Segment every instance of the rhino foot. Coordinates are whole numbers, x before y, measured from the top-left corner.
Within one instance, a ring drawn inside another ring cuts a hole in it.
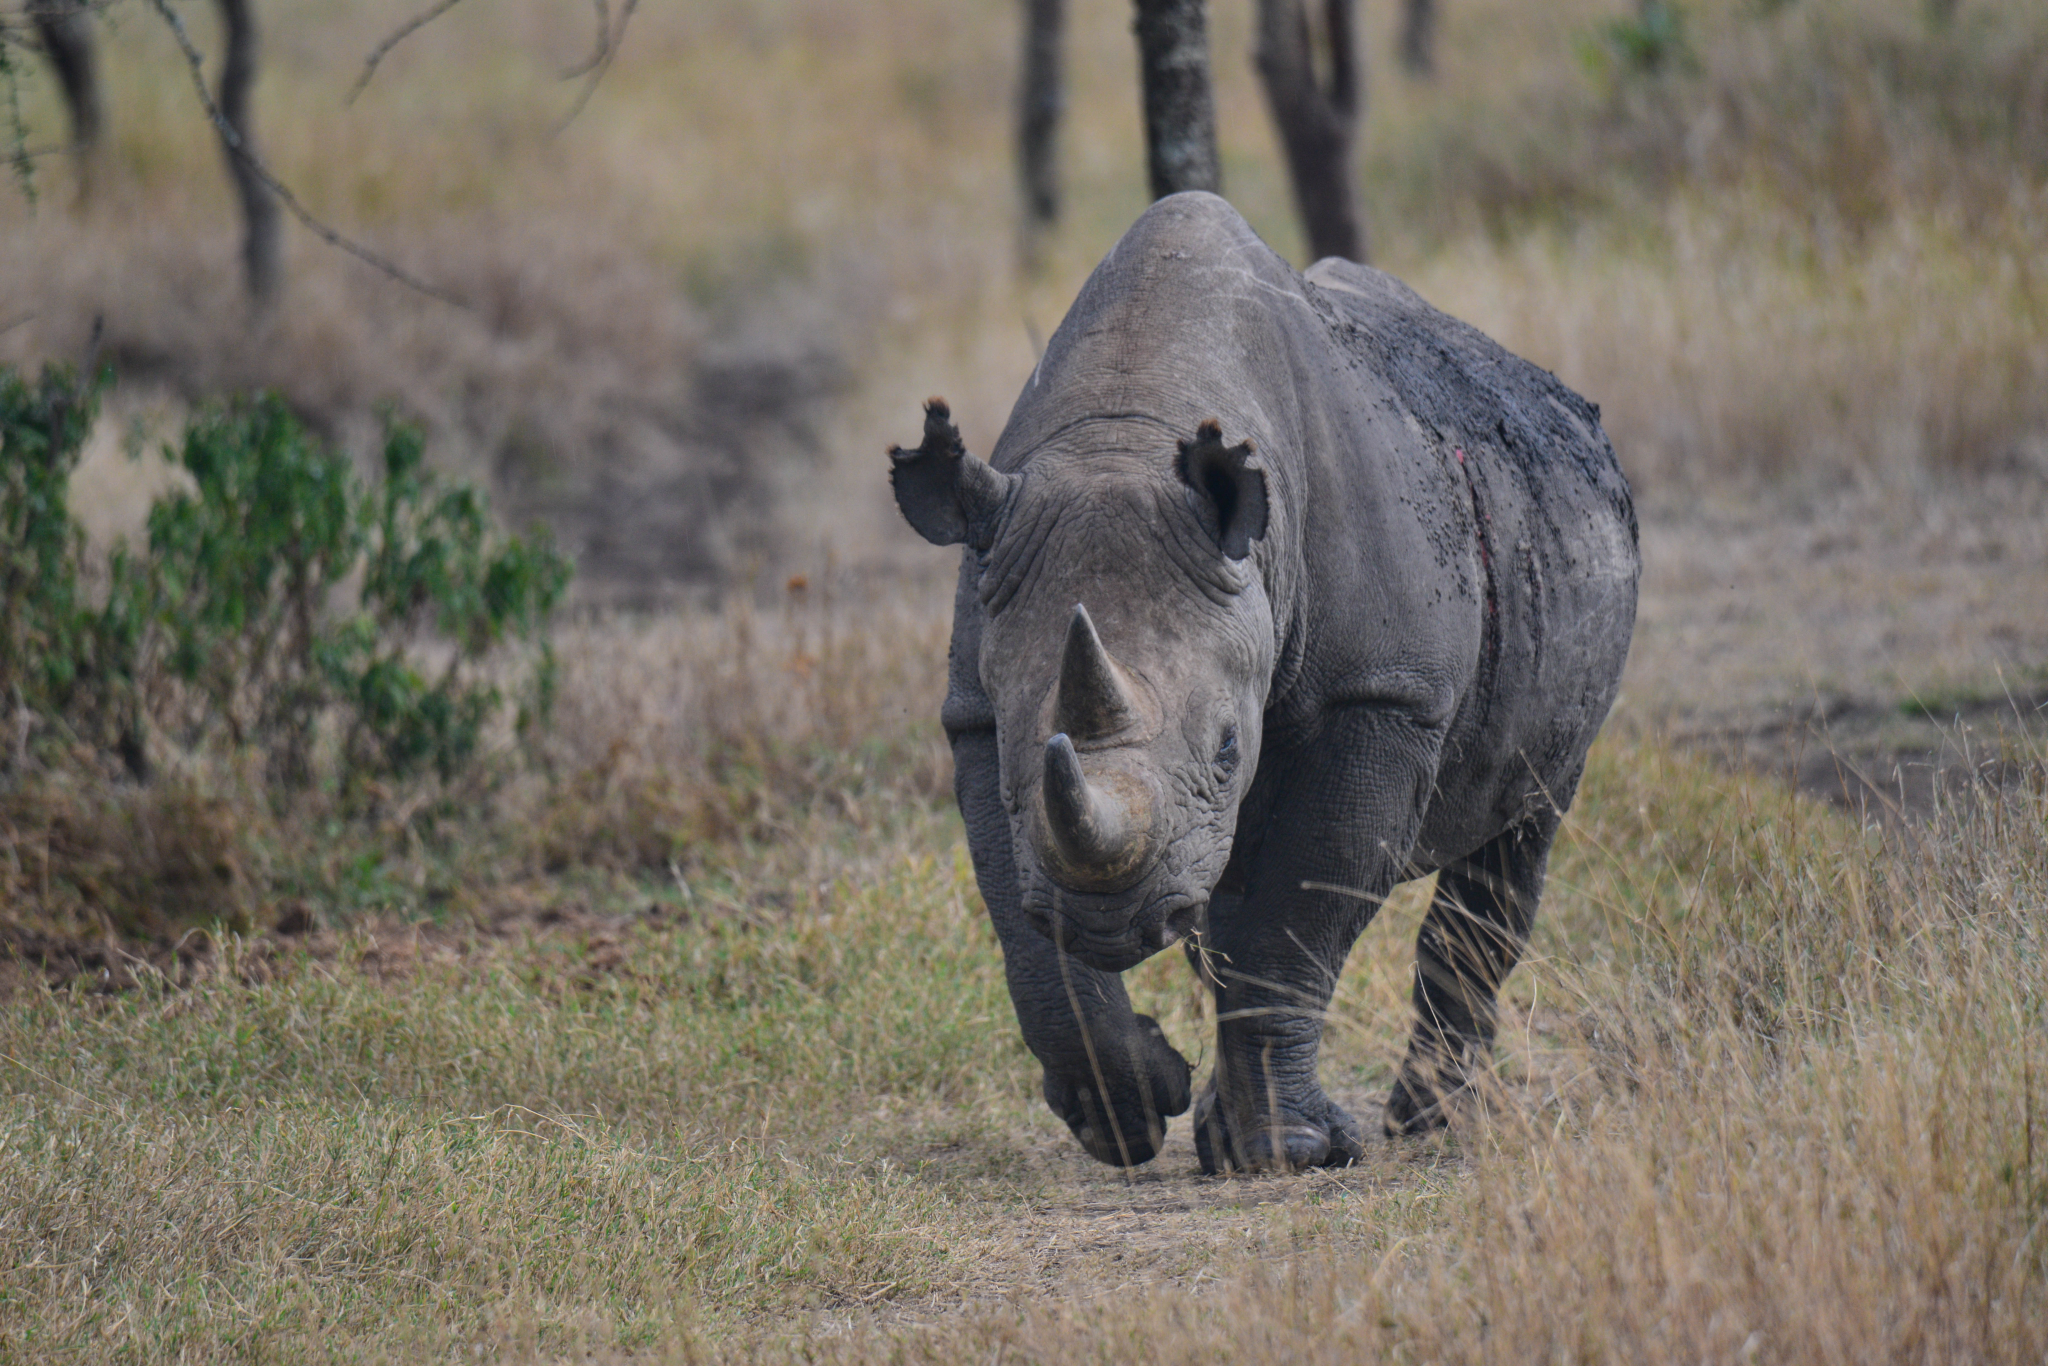
[[[1318,1089],[1303,1105],[1289,1104],[1273,1121],[1258,1127],[1254,1141],[1241,1141],[1227,1120],[1212,1082],[1196,1108],[1194,1123],[1197,1153],[1203,1175],[1216,1175],[1231,1171],[1293,1171],[1316,1167],[1348,1166],[1363,1158],[1363,1137],[1355,1119]]]
[[[1483,1059],[1485,1043],[1466,1040],[1461,1043],[1413,1047],[1388,1097],[1383,1116],[1383,1129],[1387,1138],[1416,1137],[1446,1128],[1461,1097],[1468,1096],[1477,1078],[1484,1076]]]
[[[1447,1127],[1446,1096],[1421,1083],[1413,1085],[1405,1077],[1397,1080],[1386,1103],[1383,1119],[1384,1134],[1389,1138],[1415,1137]]]
[[[1152,1017],[1136,1015],[1137,1067],[1118,1068],[1114,1049],[1101,1059],[1111,1102],[1105,1108],[1095,1074],[1077,1078],[1046,1071],[1043,1085],[1044,1099],[1091,1156],[1111,1166],[1132,1167],[1150,1161],[1164,1146],[1168,1117],[1186,1112],[1191,1101],[1191,1069]]]

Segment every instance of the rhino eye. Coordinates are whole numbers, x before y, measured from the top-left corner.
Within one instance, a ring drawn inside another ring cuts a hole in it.
[[[1227,776],[1236,770],[1239,760],[1238,732],[1235,726],[1227,726],[1214,759],[1214,766],[1220,774]]]

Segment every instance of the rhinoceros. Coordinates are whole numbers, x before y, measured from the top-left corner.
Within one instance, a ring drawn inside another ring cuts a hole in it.
[[[1593,404],[1379,271],[1333,257],[1296,273],[1221,198],[1196,191],[1158,200],[1096,267],[1023,388],[988,463],[966,452],[944,400],[928,401],[920,446],[890,450],[893,493],[912,528],[937,545],[962,545],[943,721],[977,881],[1003,948],[1007,981],[1025,1042],[1043,1066],[1043,1098],[1095,1159],[1125,1167],[1151,1159],[1191,1100],[1190,1067],[1152,1018],[1135,1013],[1119,973],[1180,942],[1217,1005],[1215,1068],[1193,1119],[1203,1171],[1344,1165],[1363,1155],[1362,1127],[1321,1088],[1316,1068],[1326,1009],[1348,953],[1393,885],[1434,873],[1438,882],[1416,945],[1413,1039],[1383,1112],[1388,1136],[1433,1129],[1483,1066],[1495,1032],[1498,990],[1527,943],[1553,839],[1617,689],[1632,631],[1640,563],[1633,499]]]

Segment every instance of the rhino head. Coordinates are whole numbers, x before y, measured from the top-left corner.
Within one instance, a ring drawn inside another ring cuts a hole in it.
[[[892,480],[900,508],[915,529],[937,545],[964,543],[974,552],[981,607],[979,679],[995,715],[1004,807],[1009,815],[1023,908],[1036,926],[1092,968],[1120,972],[1193,931],[1228,860],[1240,802],[1257,764],[1261,717],[1276,655],[1272,610],[1251,560],[1268,522],[1266,478],[1249,442],[1227,445],[1218,422],[1202,422],[1191,439],[1177,440],[1154,421],[1084,423],[1032,453],[1015,474],[998,471],[965,451],[943,400],[928,402],[924,442],[915,451],[892,450]]]

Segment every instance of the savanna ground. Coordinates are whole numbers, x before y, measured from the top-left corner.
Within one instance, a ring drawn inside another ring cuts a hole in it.
[[[941,391],[981,452],[1081,275],[1144,203],[1125,5],[1075,3],[1066,223],[1019,269],[1005,141],[1015,18],[1011,4],[647,6],[592,105],[556,136],[587,11],[539,3],[459,8],[398,50],[353,107],[342,96],[399,8],[281,2],[265,10],[274,62],[262,95],[268,155],[319,210],[475,304],[462,312],[416,298],[299,237],[286,307],[255,320],[235,301],[225,187],[167,40],[132,9],[109,37],[112,141],[83,204],[61,162],[39,161],[41,207],[0,206],[0,359],[78,354],[97,312],[124,382],[74,496],[99,543],[135,526],[158,469],[123,458],[121,433],[225,388],[273,386],[337,441],[362,445],[385,399],[429,423],[441,459],[559,527],[584,564],[558,711],[538,755],[472,788],[389,792],[370,813],[267,800],[250,754],[165,751],[147,788],[48,762],[9,780],[0,871],[9,962],[0,1035],[0,1355],[12,1359],[464,1359],[2040,1361],[2048,1345],[2048,1107],[2041,1101],[2048,893],[2048,25],[2026,7],[1970,4],[1941,26],[1917,0],[1690,5],[1691,59],[1632,74],[1598,35],[1624,5],[1448,0],[1436,81],[1395,73],[1387,6],[1369,6],[1373,106],[1360,166],[1378,262],[1600,401],[1643,508],[1644,600],[1624,695],[1565,832],[1531,956],[1510,983],[1497,1081],[1444,1139],[1381,1147],[1347,1172],[1203,1180],[1186,1137],[1130,1176],[1092,1165],[1038,1102],[960,841],[935,714],[942,682],[948,566],[893,521],[878,454]],[[1374,1115],[1400,1053],[1418,888],[1367,931],[1334,1003],[1323,1072],[1340,1100]],[[1300,250],[1248,62],[1248,5],[1212,15],[1227,191],[1284,254]],[[1176,960],[1132,973],[1139,1003],[1199,1058],[1206,1007]],[[131,933],[173,904],[177,926],[240,919],[256,931]]]

